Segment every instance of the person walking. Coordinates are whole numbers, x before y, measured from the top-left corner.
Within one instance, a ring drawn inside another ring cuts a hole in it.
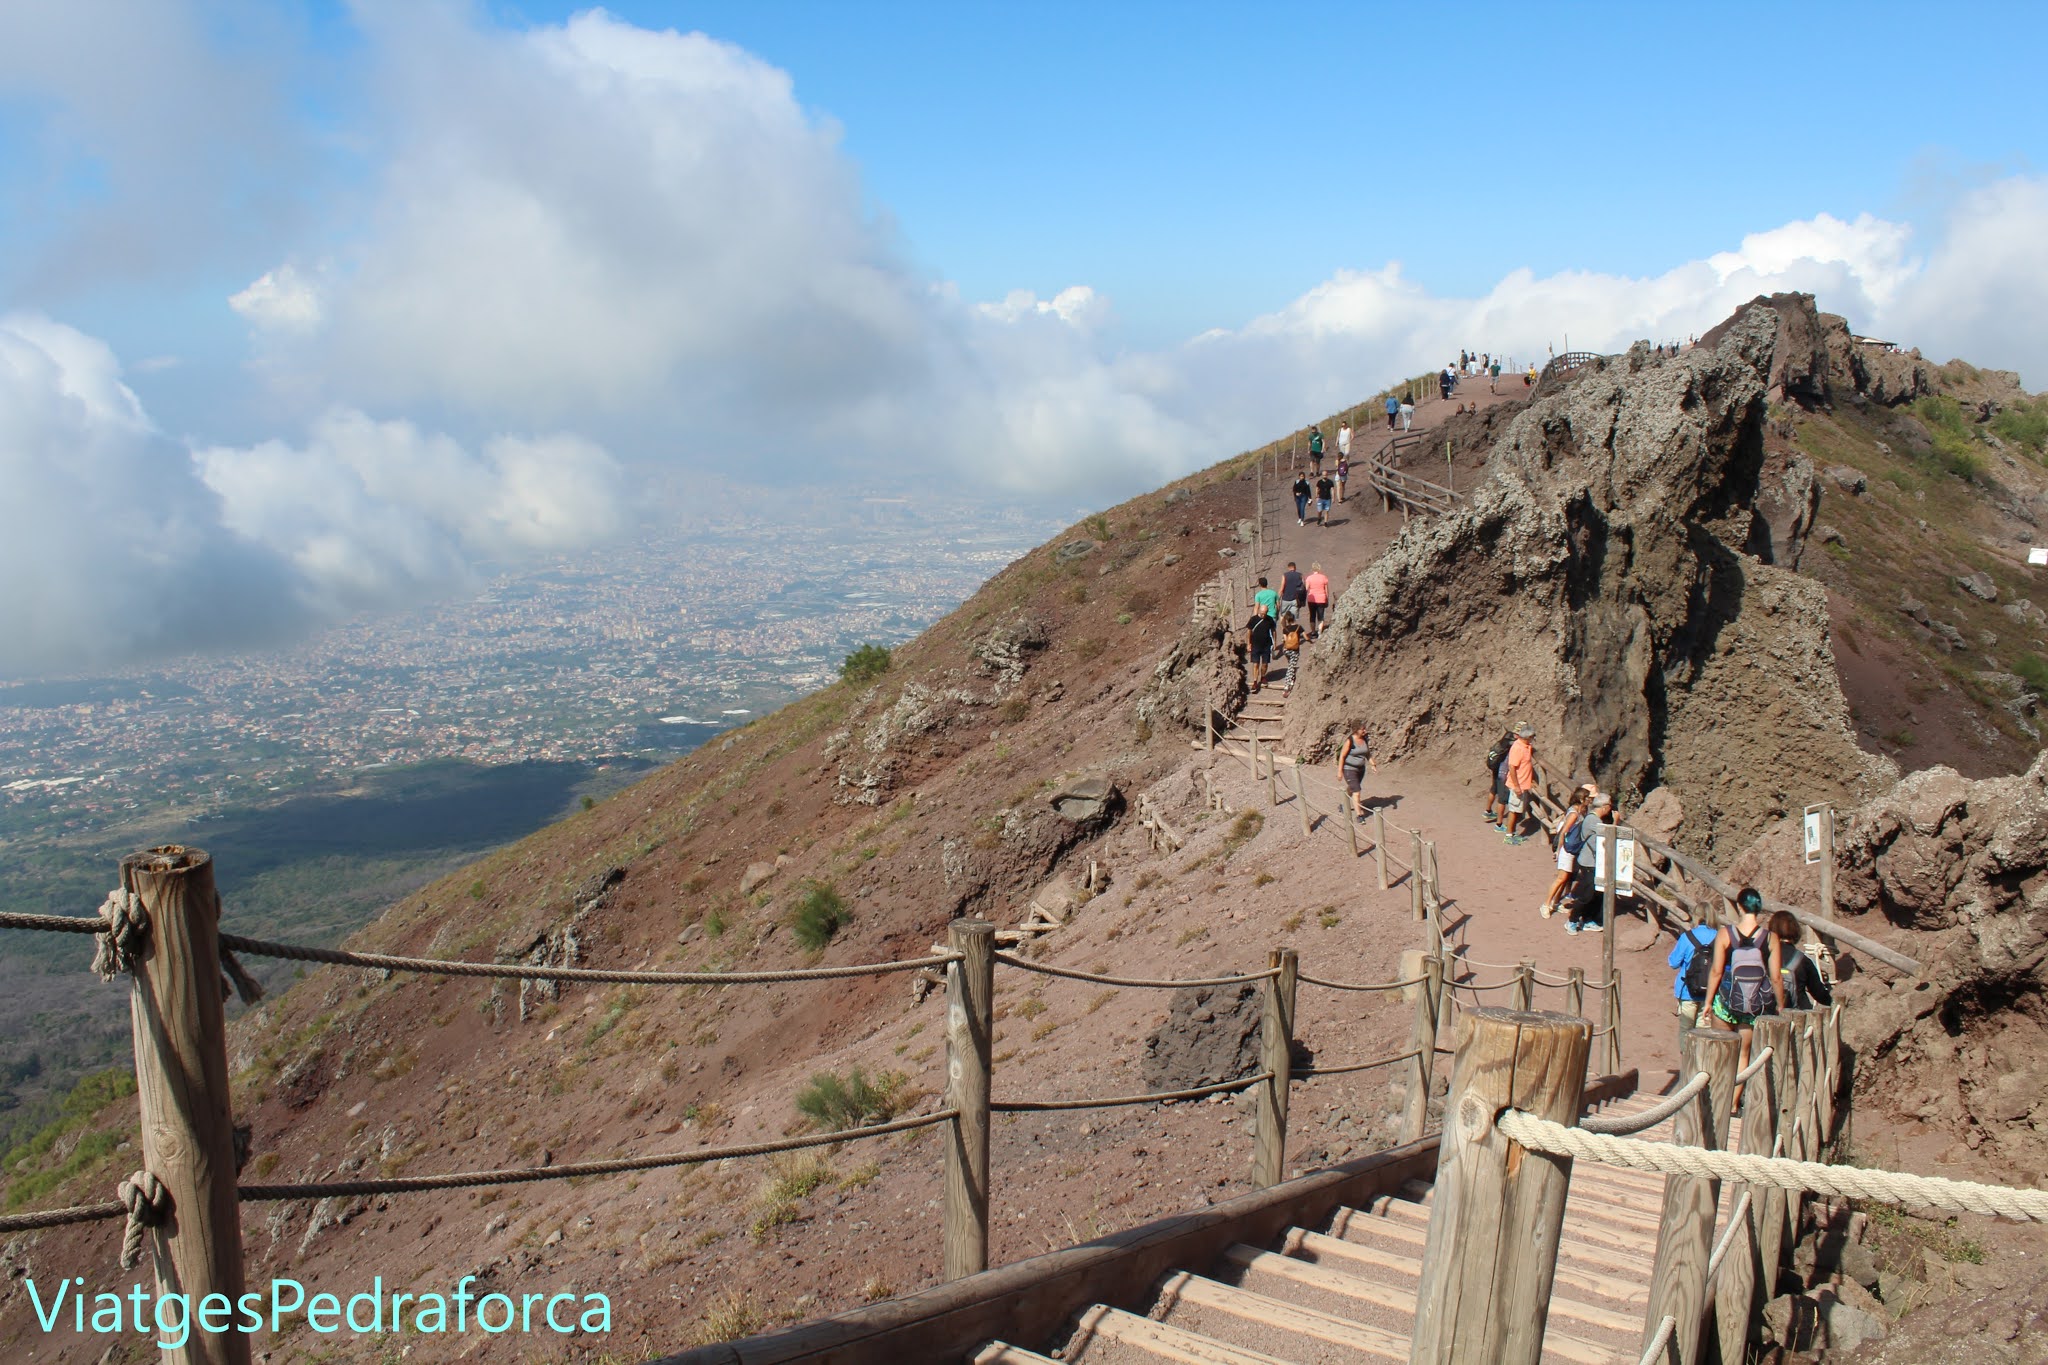
[[[1680,1055],[1683,1055],[1684,1033],[1702,1025],[1698,1015],[1706,997],[1706,985],[1712,962],[1712,952],[1718,931],[1713,925],[1698,924],[1680,936],[1667,956],[1667,965],[1674,969],[1673,988],[1679,1022]]]
[[[1603,852],[1602,841],[1604,837],[1595,827],[1616,824],[1613,798],[1607,793],[1596,792],[1593,796],[1586,817],[1587,835],[1578,853],[1565,928],[1567,933],[1600,932],[1605,929],[1604,898],[1599,888],[1598,861]]]
[[[1536,382],[1538,377],[1537,368],[1533,361],[1531,362],[1524,377],[1525,387],[1532,387]]]
[[[1287,561],[1279,594],[1283,614],[1292,611],[1298,620],[1305,615],[1306,589],[1303,577],[1294,561]]]
[[[1265,683],[1271,660],[1277,622],[1268,612],[1265,602],[1255,604],[1252,615],[1245,628],[1245,638],[1250,676],[1249,691],[1257,693]]]
[[[1340,453],[1335,466],[1335,485],[1337,502],[1341,505],[1345,500],[1345,491],[1349,473],[1350,464],[1348,456]]]
[[[1489,393],[1497,393],[1497,384],[1502,366],[1497,356],[1491,362],[1488,368],[1489,378]]]
[[[1286,684],[1283,689],[1283,695],[1291,695],[1298,671],[1300,653],[1303,643],[1302,631],[1297,616],[1292,612],[1283,612],[1278,623],[1279,645],[1287,666]]]
[[[1401,430],[1405,432],[1411,429],[1415,413],[1415,408],[1412,395],[1402,397],[1399,407]]]
[[[1384,409],[1387,420],[1387,426],[1390,431],[1394,429],[1397,416],[1401,407],[1401,401],[1390,393],[1385,400]]]
[[[1338,462],[1340,469],[1348,460],[1351,450],[1351,429],[1348,420],[1340,426],[1337,437],[1337,444]]]
[[[1506,769],[1508,753],[1515,740],[1515,731],[1511,728],[1504,731],[1489,749],[1485,761],[1488,775],[1489,793],[1483,818],[1499,832],[1506,833],[1501,823],[1505,816],[1508,797],[1506,785]]]
[[[1268,578],[1262,574],[1257,580],[1257,589],[1253,595],[1255,604],[1264,608],[1269,617],[1276,620],[1280,610],[1278,593],[1270,587]]]
[[[1322,632],[1328,607],[1330,585],[1329,580],[1322,570],[1319,562],[1312,562],[1309,573],[1304,578],[1310,641],[1318,640]]]
[[[1294,498],[1297,514],[1297,526],[1305,525],[1305,517],[1308,501],[1313,492],[1306,473],[1298,476],[1290,490]]]
[[[1334,482],[1329,475],[1321,475],[1316,479],[1315,489],[1320,526],[1328,526],[1328,515],[1332,502]]]
[[[1810,1009],[1817,1005],[1825,1007],[1833,1004],[1832,992],[1813,959],[1797,946],[1802,933],[1798,919],[1788,909],[1772,912],[1769,921],[1770,931],[1779,942],[1783,995],[1790,1009]]]
[[[1526,818],[1532,815],[1533,795],[1536,782],[1534,767],[1534,727],[1524,723],[1515,729],[1516,738],[1508,753],[1506,775],[1508,824],[1504,832],[1508,843],[1518,846],[1526,840],[1521,831]]]
[[[1338,756],[1338,767],[1351,803],[1354,819],[1364,821],[1367,815],[1362,794],[1363,779],[1367,771],[1377,772],[1377,765],[1368,752],[1366,727],[1361,724],[1355,726],[1342,747]]]
[[[1325,445],[1323,436],[1318,426],[1312,426],[1309,438],[1309,454],[1312,474],[1320,475],[1324,461]]]
[[[1561,898],[1572,882],[1578,856],[1586,840],[1586,832],[1583,821],[1594,794],[1594,787],[1582,784],[1573,794],[1557,831],[1557,874],[1539,908],[1540,918],[1549,919],[1558,909]]]
[[[1455,372],[1448,364],[1439,376],[1440,398],[1444,401],[1449,401],[1456,382]]]
[[[1764,923],[1762,895],[1753,887],[1743,887],[1736,897],[1737,922],[1717,930],[1704,997],[1710,1003],[1706,1011],[1714,1027],[1732,1030],[1741,1035],[1737,1070],[1749,1064],[1755,1019],[1762,1014],[1786,1009],[1781,944]],[[1739,1109],[1742,1091],[1739,1085],[1732,1100]]]

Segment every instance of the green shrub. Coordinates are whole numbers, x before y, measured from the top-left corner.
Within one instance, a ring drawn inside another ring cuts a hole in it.
[[[847,655],[840,667],[841,679],[854,686],[864,686],[877,680],[890,669],[892,658],[889,648],[872,643],[864,645]]]
[[[2020,446],[2038,455],[2048,452],[2048,399],[2015,402],[1996,413],[1990,423],[1991,430],[2003,440]]]
[[[792,933],[799,945],[808,951],[818,951],[825,947],[842,927],[851,920],[850,912],[834,889],[828,884],[813,884],[807,888],[791,914]]]
[[[888,1122],[900,1112],[910,1099],[904,1092],[907,1078],[899,1072],[886,1072],[871,1081],[860,1067],[854,1067],[844,1077],[832,1072],[816,1073],[795,1099],[797,1111],[823,1129],[834,1131]]]
[[[2048,695],[2048,661],[2035,654],[2022,654],[2014,665],[2014,671],[2025,681],[2028,686],[2037,692]]]

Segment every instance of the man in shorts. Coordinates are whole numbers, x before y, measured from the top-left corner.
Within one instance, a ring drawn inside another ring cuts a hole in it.
[[[1516,845],[1523,843],[1526,837],[1520,832],[1526,819],[1533,815],[1533,793],[1536,783],[1534,768],[1533,738],[1535,733],[1534,727],[1525,723],[1515,729],[1516,740],[1509,750],[1506,767],[1507,803],[1506,842]]]
[[[1268,617],[1276,621],[1279,614],[1279,594],[1270,587],[1266,576],[1262,575],[1257,580],[1257,589],[1253,595],[1255,604],[1263,609]]]
[[[1256,604],[1245,629],[1248,664],[1250,674],[1249,689],[1256,694],[1264,685],[1271,660],[1277,623],[1263,601]]]
[[[1309,453],[1311,472],[1317,475],[1321,474],[1324,460],[1325,442],[1319,427],[1312,427],[1309,438]]]
[[[1306,620],[1306,589],[1303,577],[1294,561],[1287,561],[1279,594],[1283,613],[1292,612],[1297,620]]]
[[[1328,608],[1330,584],[1326,575],[1322,572],[1319,562],[1312,562],[1310,570],[1304,579],[1307,607],[1307,620],[1312,641],[1320,637]]]
[[[1318,524],[1325,527],[1328,523],[1328,514],[1331,507],[1334,490],[1334,480],[1328,475],[1320,475],[1315,482],[1316,503],[1318,512]]]

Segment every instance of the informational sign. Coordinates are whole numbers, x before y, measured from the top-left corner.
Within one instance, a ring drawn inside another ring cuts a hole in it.
[[[1604,893],[1607,888],[1606,876],[1607,854],[1605,843],[1611,832],[1617,835],[1614,852],[1617,896],[1633,895],[1633,869],[1636,850],[1636,842],[1632,831],[1626,827],[1604,826],[1598,828],[1594,836],[1595,872],[1595,890]]]
[[[2031,565],[2048,565],[2048,547],[2030,547],[2027,562]]]
[[[1803,825],[1805,862],[1809,864],[1820,862],[1826,853],[1825,815],[1828,809],[1824,804],[1806,806],[1804,813]]]

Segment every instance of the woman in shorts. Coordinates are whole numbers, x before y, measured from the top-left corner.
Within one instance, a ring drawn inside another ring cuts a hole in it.
[[[1738,919],[1717,932],[1705,994],[1711,1009],[1701,1011],[1715,1027],[1737,1031],[1741,1039],[1737,1068],[1747,1067],[1750,1059],[1755,1019],[1764,1013],[1781,1012],[1786,1008],[1780,940],[1771,933],[1763,914],[1763,897],[1753,886],[1739,890],[1735,907]],[[1733,1100],[1739,1105],[1742,1089],[1738,1086]]]
[[[1346,740],[1338,757],[1338,766],[1351,802],[1355,818],[1361,821],[1367,817],[1361,792],[1366,771],[1377,772],[1377,765],[1368,752],[1366,727],[1357,725]]]
[[[1567,846],[1567,836],[1585,818],[1596,790],[1589,784],[1582,784],[1572,795],[1557,831],[1557,874],[1540,907],[1540,917],[1547,919],[1556,913],[1563,896],[1572,883],[1575,874],[1580,845]]]

